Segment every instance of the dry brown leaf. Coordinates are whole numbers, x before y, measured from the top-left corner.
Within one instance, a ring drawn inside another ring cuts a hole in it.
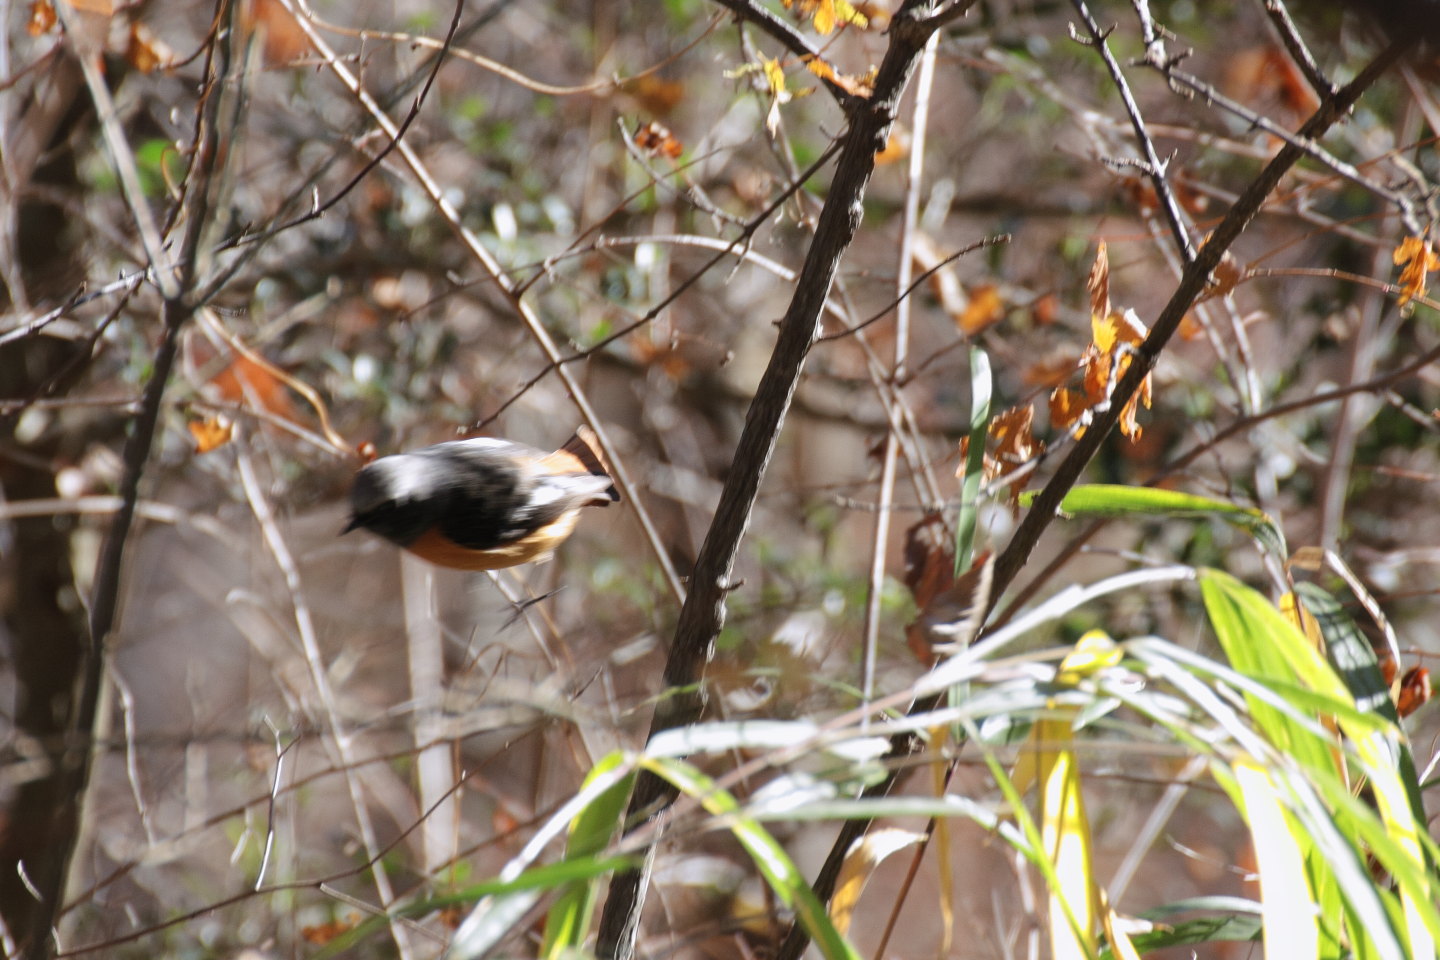
[[[1440,268],[1440,258],[1421,237],[1406,237],[1395,250],[1392,256],[1393,264],[1402,267],[1399,280],[1402,289],[1398,305],[1403,307],[1413,299],[1425,296],[1427,274]]]
[[[935,596],[953,582],[953,547],[952,536],[939,513],[931,513],[924,516],[906,531],[904,551],[904,582],[910,590],[918,608],[923,609],[931,603]]]
[[[873,93],[876,69],[872,67],[867,73],[859,75],[845,75],[834,69],[832,65],[816,54],[804,54],[801,58],[807,69],[818,78],[833,83],[852,96],[867,98]]]
[[[294,62],[305,56],[310,50],[309,40],[280,0],[252,0],[241,7],[242,24],[246,29],[261,34],[265,62],[272,65]]]
[[[1309,116],[1319,107],[1319,98],[1286,52],[1273,42],[1260,46],[1241,50],[1230,58],[1225,70],[1225,86],[1232,96],[1250,102],[1277,101],[1296,116]]]
[[[1242,282],[1248,277],[1248,268],[1228,251],[1226,251],[1208,279],[1207,286],[1199,300],[1203,301],[1228,295]]]
[[[1035,300],[1031,307],[1031,313],[1034,323],[1040,326],[1049,326],[1054,324],[1058,318],[1060,305],[1058,297],[1053,293],[1048,293]]]
[[[989,436],[995,445],[993,454],[999,466],[999,477],[1007,476],[1026,463],[1044,447],[1033,436],[1034,408],[1029,403],[1007,409],[993,418],[989,428]]]
[[[209,382],[223,400],[238,404],[254,405],[282,419],[298,422],[298,414],[285,385],[273,372],[261,363],[239,354]]]

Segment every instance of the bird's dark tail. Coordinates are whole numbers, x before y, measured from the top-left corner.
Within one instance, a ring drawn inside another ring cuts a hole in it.
[[[578,427],[574,436],[562,446],[561,450],[569,453],[581,462],[589,473],[609,479],[611,475],[609,467],[593,430],[589,426],[583,425]],[[613,482],[605,495],[613,502],[619,502],[621,498]]]

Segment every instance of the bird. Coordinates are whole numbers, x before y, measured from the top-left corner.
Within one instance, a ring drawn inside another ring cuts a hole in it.
[[[583,426],[553,454],[510,440],[482,437],[446,442],[413,451],[382,457],[363,467],[356,476],[350,498],[352,516],[343,534],[361,527],[436,565],[468,571],[494,570],[545,559],[573,532],[582,506],[605,506],[621,500],[592,429]]]

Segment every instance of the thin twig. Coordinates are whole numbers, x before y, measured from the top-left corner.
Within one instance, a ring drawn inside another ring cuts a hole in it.
[[[1305,154],[1303,147],[1289,142],[1245,190],[1185,272],[1123,377],[1116,386],[1110,403],[1057,467],[1054,476],[1039,492],[1007,547],[996,561],[994,596],[1000,595],[1024,565],[1042,533],[1057,515],[1058,505],[1118,421],[1121,412],[1149,373],[1184,317],[1209,282],[1210,275],[1289,168]],[[1320,136],[1344,114],[1374,82],[1416,42],[1413,38],[1390,45],[1332,98],[1324,102],[1299,133],[1304,141]]]
[[[1195,259],[1195,249],[1190,236],[1187,220],[1171,189],[1167,175],[1168,162],[1160,159],[1122,69],[1109,50],[1107,38],[1109,32],[1102,32],[1083,0],[1071,0],[1089,35],[1090,40],[1082,42],[1096,50],[1102,59],[1120,96],[1133,128],[1143,155],[1143,162],[1139,164],[1154,187],[1167,223],[1184,262],[1188,264]],[[1147,46],[1152,52],[1160,41],[1152,39]]]
[[[556,355],[495,410],[472,426],[470,430],[478,430],[488,425],[550,373],[560,371],[564,365],[576,362],[595,354],[649,324],[718,264],[741,249],[749,252],[748,245],[755,232],[817,173],[821,170],[840,149],[840,141],[835,141],[814,162],[796,178],[759,213],[746,224],[738,235],[726,243],[714,256],[672,289],[667,295],[638,318],[584,349],[563,357]],[[517,294],[529,287],[526,283],[517,286]]]
[[[1146,64],[1155,68],[1173,84],[1186,88],[1201,95],[1208,103],[1212,103],[1284,142],[1287,146],[1304,153],[1342,177],[1373,193],[1397,208],[1411,235],[1421,235],[1422,226],[1414,200],[1367,177],[1355,166],[1337,157],[1314,139],[1314,135],[1305,132],[1309,124],[1294,134],[1265,116],[1224,95],[1211,84],[1195,76],[1164,65]]]
[[[585,421],[593,429],[611,468],[613,478],[628,499],[631,510],[641,526],[654,558],[676,599],[684,598],[685,589],[662,538],[651,517],[603,422],[579,382],[561,362],[562,358],[556,343],[532,307],[516,294],[517,282],[510,277],[495,257],[463,222],[460,214],[422,160],[408,142],[398,140],[398,128],[353,73],[339,58],[311,22],[309,12],[301,0],[281,0],[282,4],[334,75],[357,100],[386,134],[396,141],[396,149],[439,214],[506,298],[548,360],[556,366],[556,372]]]
[[[1292,60],[1305,77],[1317,95],[1322,98],[1332,96],[1336,87],[1323,73],[1305,43],[1289,14],[1283,0],[1262,0],[1262,5],[1276,32]]]
[[[904,376],[909,351],[910,329],[910,300],[907,295],[912,285],[914,235],[917,228],[920,195],[924,179],[924,154],[939,32],[932,33],[921,55],[912,118],[912,140],[908,162],[896,277],[897,299],[894,330],[892,363],[887,380],[893,382]],[[875,513],[872,531],[871,556],[862,639],[861,699],[867,704],[873,697],[878,654],[880,611],[888,553],[891,512],[886,507],[893,502],[899,437],[897,428],[886,430],[877,498],[882,508]]]
[[[928,5],[922,0],[908,0],[891,22],[889,46],[877,73],[872,98],[851,103],[849,121],[831,187],[769,361],[749,409],[715,516],[701,548],[665,668],[664,683],[676,694],[658,703],[651,725],[652,733],[692,723],[702,714],[705,698],[699,680],[725,618],[726,594],[735,587],[731,572],[764,475],[808,353],[818,334],[819,319],[842,257],[859,226],[863,211],[862,199],[874,168],[874,156],[883,146],[894,121],[899,100],[933,31],[922,15]],[[597,955],[628,960],[633,954],[647,880],[644,871],[626,871],[613,877],[597,936]],[[643,773],[637,779],[629,808],[631,817],[643,816],[656,824],[655,813],[673,800],[675,790],[657,777]]]

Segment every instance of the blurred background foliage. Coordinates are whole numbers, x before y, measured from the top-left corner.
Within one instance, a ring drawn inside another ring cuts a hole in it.
[[[187,324],[144,479],[106,682],[102,729],[61,926],[63,947],[109,943],[99,955],[298,956],[365,904],[494,875],[601,754],[643,738],[679,605],[629,505],[590,513],[554,561],[489,577],[403,566],[393,548],[361,533],[337,538],[360,445],[391,453],[477,431],[553,448],[581,418],[524,324],[306,36],[283,0],[248,0],[236,20],[221,188],[201,260],[220,283],[208,320]],[[845,127],[845,115],[806,65],[716,4],[464,2],[445,64],[434,64],[455,9],[426,0],[313,4],[309,21],[398,123],[430,86],[405,134],[450,204],[517,283],[611,433],[676,570],[689,573],[828,184],[828,166],[775,203]],[[1114,86],[1094,53],[1068,36],[1069,4],[984,0],[939,38],[914,235],[916,271],[980,239],[1010,236],[942,267],[912,294],[906,367],[893,371],[891,320],[815,347],[752,521],[708,683],[717,717],[826,718],[857,704],[875,511],[893,510],[879,610],[876,689],[901,690],[925,669],[903,640],[917,607],[904,581],[906,531],[929,511],[953,510],[971,385],[967,345],[982,345],[995,371],[995,409],[1034,404],[1036,440],[1066,446],[1045,407],[1092,339],[1087,281],[1101,239],[1109,246],[1111,299],[1148,322],[1171,295],[1178,267]],[[204,4],[106,4],[40,0],[5,17],[0,350],[0,597],[4,613],[1,903],[12,943],[32,909],[14,868],[46,842],[45,755],[64,715],[100,541],[115,507],[121,447],[160,342],[159,294],[135,278],[145,259],[76,62],[98,56],[147,200],[163,225],[178,202],[214,9]],[[1166,485],[1265,510],[1295,546],[1336,548],[1380,601],[1400,637],[1404,668],[1436,655],[1438,383],[1430,367],[1352,398],[1258,418],[1172,471],[1177,458],[1241,418],[1399,368],[1438,342],[1432,302],[1396,307],[1394,249],[1414,232],[1388,195],[1415,196],[1421,230],[1432,227],[1437,182],[1435,64],[1420,57],[1395,69],[1324,143],[1369,184],[1307,158],[1290,174],[1233,251],[1248,278],[1197,308],[1159,364],[1139,436],[1109,438],[1086,480]],[[1198,241],[1279,145],[1275,136],[1146,70],[1129,3],[1095,5],[1130,82]],[[665,850],[646,954],[767,955],[779,925],[742,916],[774,907],[731,840],[719,833],[687,837]],[[1188,74],[1291,131],[1318,102],[1280,46],[1260,2],[1152,2]],[[1132,912],[1189,896],[1245,892],[1245,829],[1218,790],[1193,784],[1119,907]],[[1036,588],[1039,596],[1146,562],[1205,564],[1263,584],[1263,559],[1244,532],[1210,520],[1113,522]],[[827,310],[826,334],[886,311],[895,298],[914,104],[907,99]],[[953,898],[966,956],[1005,957],[1035,914],[1013,860],[982,829],[959,827],[948,840],[969,862]],[[1164,747],[1132,743],[1086,756],[1099,857],[1114,864],[1181,762]],[[1117,637],[1151,634],[1214,652],[1193,589],[1127,591],[1073,612],[1036,644],[1067,644],[1098,624]],[[1324,75],[1343,83],[1379,48],[1379,30],[1337,4],[1291,4]],[[883,53],[889,7],[863,5],[871,25],[822,36],[795,11],[773,6],[845,77],[862,78]],[[889,382],[904,396],[906,451],[893,503],[878,496]],[[913,919],[890,944],[902,956],[933,954],[942,924],[913,893]],[[808,876],[822,857],[831,832],[804,823],[776,829]],[[1016,518],[1002,489],[981,508],[980,549],[1003,546]],[[1060,520],[1028,568],[1038,573],[1082,528]],[[427,630],[438,638],[437,673],[420,683],[413,649]],[[1434,754],[1435,710],[1411,719],[1420,766]],[[961,763],[957,791],[994,795],[982,762]],[[408,934],[413,955],[435,955],[443,916]],[[313,390],[343,444],[326,442],[315,407],[296,387]],[[437,750],[448,788],[438,790],[419,769]],[[867,948],[888,904],[851,932]],[[767,60],[784,70],[784,96],[766,81]],[[1048,456],[1022,484],[1044,485]],[[376,894],[375,862],[393,889]]]

